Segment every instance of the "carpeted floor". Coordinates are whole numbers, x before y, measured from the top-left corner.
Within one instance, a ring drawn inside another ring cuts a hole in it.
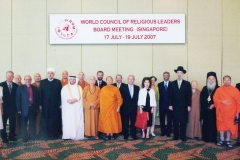
[[[122,136],[118,137],[116,140],[106,141],[103,139],[96,140],[94,139],[86,139],[81,141],[65,140],[57,139],[59,140],[51,140],[47,141],[41,140],[30,141],[26,143],[22,143],[20,140],[15,142],[11,142],[7,144],[2,144],[0,156],[0,159],[41,159],[45,160],[56,159],[95,159],[93,160],[102,159],[108,159],[112,160],[119,159],[164,159],[175,159],[179,160],[186,159],[199,160],[204,159],[225,159],[229,160],[234,159],[240,159],[240,147],[233,147],[233,149],[228,149],[225,147],[219,147],[214,144],[210,143],[206,143],[202,141],[192,140],[187,140],[187,142],[175,141],[172,140],[172,137],[162,137],[158,135],[154,137],[147,141],[142,139],[136,140],[131,140],[125,141]]]

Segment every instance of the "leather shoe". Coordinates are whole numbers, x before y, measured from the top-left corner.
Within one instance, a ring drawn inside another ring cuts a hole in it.
[[[15,138],[9,138],[9,141],[17,141],[17,139]]]
[[[132,137],[133,140],[137,140],[138,138],[135,136]]]
[[[164,132],[163,134],[162,132],[160,136],[165,136]]]
[[[2,139],[3,144],[4,143],[8,143],[8,139]]]
[[[186,139],[181,139],[182,142],[186,142]]]
[[[174,136],[173,140],[179,140],[179,138],[175,137]]]
[[[167,134],[167,137],[170,137],[170,134]]]

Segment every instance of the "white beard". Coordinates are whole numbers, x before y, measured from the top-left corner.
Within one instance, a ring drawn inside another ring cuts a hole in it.
[[[214,90],[216,86],[216,82],[213,82],[211,85],[208,81],[207,84],[207,89],[212,90]]]

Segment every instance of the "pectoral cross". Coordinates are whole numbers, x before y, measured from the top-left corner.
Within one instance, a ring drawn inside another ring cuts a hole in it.
[[[211,102],[210,94],[207,99],[209,104],[210,100]]]

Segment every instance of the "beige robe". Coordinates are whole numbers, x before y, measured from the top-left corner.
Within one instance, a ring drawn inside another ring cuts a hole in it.
[[[188,121],[186,135],[187,137],[192,138],[196,137],[201,138],[202,136],[201,131],[200,114],[200,90],[196,89],[197,90],[193,93],[192,94],[192,103],[191,110],[188,115]]]
[[[97,136],[98,128],[99,109],[99,103],[100,89],[99,87],[94,85],[92,88],[88,85],[89,86],[85,86],[83,92],[83,99],[85,116],[85,135],[88,136]],[[93,107],[90,107],[90,103],[93,103]]]

